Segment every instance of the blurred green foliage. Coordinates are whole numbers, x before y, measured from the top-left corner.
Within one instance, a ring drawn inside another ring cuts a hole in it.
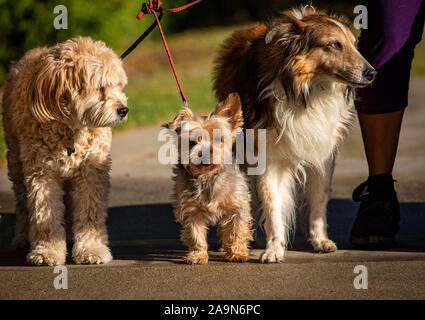
[[[139,22],[135,17],[140,7],[140,1],[110,0],[106,1],[96,0],[17,0],[0,0],[0,57],[0,84],[2,83],[4,76],[7,71],[10,61],[18,60],[25,52],[33,47],[51,45],[77,35],[88,35],[94,38],[103,40],[113,48],[123,48],[126,44],[127,39],[126,35],[138,33],[149,23],[148,19]],[[56,30],[53,26],[54,19],[58,14],[53,14],[53,9],[62,3],[68,10],[68,29]]]

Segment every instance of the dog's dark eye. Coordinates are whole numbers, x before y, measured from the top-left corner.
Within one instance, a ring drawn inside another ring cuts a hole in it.
[[[335,49],[340,50],[342,49],[342,45],[339,41],[335,41],[331,43],[328,45]]]

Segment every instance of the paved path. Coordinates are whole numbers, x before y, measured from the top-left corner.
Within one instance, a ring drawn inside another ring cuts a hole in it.
[[[159,165],[157,159],[157,139],[158,127],[143,128],[115,136],[112,149],[113,164],[108,225],[112,248],[115,259],[112,263],[104,266],[86,266],[68,265],[69,290],[54,290],[53,280],[56,275],[51,267],[30,267],[25,265],[25,253],[12,251],[9,246],[14,224],[14,203],[5,169],[0,169],[0,298],[72,299],[81,298],[157,299],[161,298],[174,299],[283,299],[335,298],[341,299],[398,298],[425,298],[425,78],[417,78],[412,81],[410,102],[403,128],[395,174],[398,181],[397,187],[402,205],[401,230],[396,248],[384,251],[361,251],[351,248],[347,240],[351,225],[354,219],[357,206],[349,200],[353,188],[367,176],[359,129],[356,127],[344,147],[336,168],[333,190],[333,198],[329,207],[329,232],[340,248],[337,253],[322,255],[312,253],[301,232],[297,232],[284,263],[276,265],[261,265],[257,261],[264,244],[263,233],[252,251],[251,261],[244,264],[231,264],[223,261],[223,254],[215,251],[216,242],[213,229],[210,236],[211,260],[207,266],[188,266],[182,263],[184,248],[178,239],[179,226],[174,222],[169,198],[172,188],[171,167]],[[367,290],[357,290],[353,288],[354,267],[361,264],[368,268],[369,286]]]

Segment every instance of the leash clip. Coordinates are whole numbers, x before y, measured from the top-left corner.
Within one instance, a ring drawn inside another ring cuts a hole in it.
[[[146,14],[151,14],[153,10],[154,11],[159,12],[159,13],[163,11],[163,7],[161,1],[157,0],[150,0],[149,3],[143,3],[141,8],[137,16],[137,19],[140,20]]]

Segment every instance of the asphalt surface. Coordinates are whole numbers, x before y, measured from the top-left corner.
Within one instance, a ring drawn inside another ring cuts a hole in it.
[[[0,172],[0,299],[425,299],[425,89],[425,78],[414,78],[411,84],[410,105],[407,110],[400,141],[399,151],[394,175],[397,180],[397,189],[401,203],[401,228],[395,249],[366,251],[353,248],[348,242],[348,235],[358,206],[350,200],[352,190],[368,176],[359,129],[355,128],[344,146],[336,167],[332,199],[329,205],[328,223],[330,237],[338,243],[339,251],[329,254],[314,254],[299,229],[293,236],[292,244],[287,253],[285,262],[273,265],[258,264],[258,258],[264,247],[264,235],[260,230],[259,238],[252,251],[250,260],[243,264],[234,264],[224,261],[222,253],[216,251],[215,231],[213,227],[209,233],[210,252],[210,262],[203,266],[187,266],[182,261],[185,249],[178,239],[180,226],[174,222],[170,200],[172,186],[170,166],[163,166],[158,163],[157,152],[161,143],[157,142],[158,126],[128,132],[114,136],[112,155],[113,159],[112,184],[108,222],[111,246],[115,260],[110,264],[98,266],[82,266],[67,262],[68,290],[56,290],[53,285],[56,275],[52,267],[28,267],[25,262],[25,252],[16,252],[9,247],[15,221],[13,197],[4,167]],[[355,289],[353,283],[357,275],[353,272],[356,265],[365,265],[368,275],[368,289]]]

